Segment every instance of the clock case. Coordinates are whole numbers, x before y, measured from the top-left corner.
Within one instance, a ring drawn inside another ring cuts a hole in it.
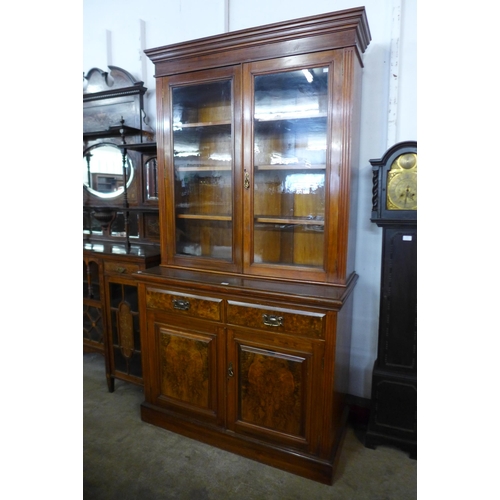
[[[374,159],[370,160],[372,167],[373,174],[372,207],[371,221],[382,227],[392,223],[407,223],[416,225],[417,217],[417,210],[392,210],[388,209],[385,201],[387,196],[387,184],[388,174],[392,164],[398,157],[407,153],[417,153],[417,141],[406,141],[398,143],[390,148],[380,159]]]
[[[408,153],[417,153],[417,143],[413,141],[397,143],[387,151],[381,159],[369,160],[373,168],[373,204],[371,221],[381,227],[383,231],[379,326],[377,358],[373,367],[370,418],[365,439],[365,446],[373,449],[379,445],[395,446],[408,452],[411,458],[416,458],[417,454],[417,210],[389,210],[386,205],[388,172],[396,159],[401,155]]]

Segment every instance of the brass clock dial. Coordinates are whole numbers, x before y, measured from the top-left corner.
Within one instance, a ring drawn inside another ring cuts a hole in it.
[[[408,153],[400,156],[394,161],[388,174],[387,185],[387,210],[417,210],[417,155],[414,153]]]

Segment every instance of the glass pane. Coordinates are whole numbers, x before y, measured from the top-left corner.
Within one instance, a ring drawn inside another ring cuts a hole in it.
[[[111,319],[111,326],[113,342],[114,359],[114,367],[116,372],[120,372],[140,377],[142,376],[141,355],[138,304],[138,292],[136,286],[110,282],[109,288]],[[124,324],[130,325],[130,330],[124,328]]]
[[[145,164],[146,188],[146,200],[158,200],[158,190],[157,167],[157,157],[149,159]]]
[[[84,260],[83,265],[83,294],[84,298],[89,298],[97,300],[100,300],[100,288],[99,265],[95,262],[90,261],[87,265]]]
[[[255,77],[254,140],[254,262],[323,267],[327,136],[327,112],[328,68],[313,68],[259,76]]]
[[[230,221],[217,221],[195,219],[179,219],[177,227],[177,232],[178,238],[176,244],[176,254],[203,257],[212,257],[220,259],[231,260],[232,254],[232,225]]]
[[[212,83],[173,88],[173,107],[174,111],[173,124],[176,220],[176,254],[219,258],[232,261],[232,203],[233,135],[231,119],[232,112],[231,95],[231,80]]]
[[[125,221],[125,214],[122,212],[117,212],[115,218],[112,223],[111,230],[112,236],[126,236]],[[133,238],[139,237],[139,214],[133,212],[129,212],[128,218],[129,222],[129,236]]]

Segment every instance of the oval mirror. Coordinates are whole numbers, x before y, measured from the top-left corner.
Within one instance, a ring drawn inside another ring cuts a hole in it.
[[[83,157],[83,183],[89,192],[101,198],[112,198],[118,196],[124,192],[123,154],[120,148],[114,144],[110,143],[100,143],[85,150]],[[128,188],[133,180],[134,170],[130,158],[126,155],[125,170]]]

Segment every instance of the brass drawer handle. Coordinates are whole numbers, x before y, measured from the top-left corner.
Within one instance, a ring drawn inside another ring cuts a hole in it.
[[[126,268],[122,267],[117,267],[116,270],[118,273],[124,273],[126,272]]]
[[[190,304],[189,301],[180,299],[173,299],[173,305],[174,309],[185,311],[189,309],[190,308]]]
[[[263,320],[263,323],[267,326],[275,327],[284,326],[283,323],[283,317],[281,316],[263,314],[262,316]]]

